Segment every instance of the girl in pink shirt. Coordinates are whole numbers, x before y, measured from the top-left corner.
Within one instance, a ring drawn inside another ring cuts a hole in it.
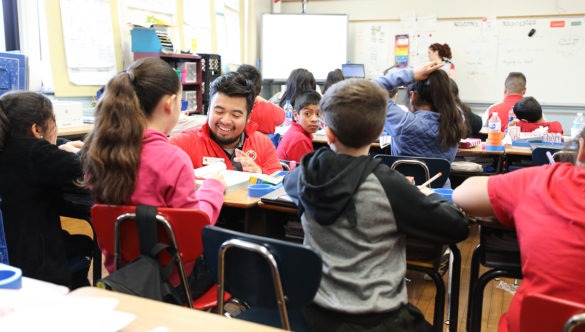
[[[142,204],[163,207],[199,209],[208,214],[212,225],[216,222],[222,205],[225,184],[221,175],[205,180],[196,192],[195,181],[192,163],[186,153],[168,142],[167,136],[178,121],[180,110],[182,87],[175,71],[163,60],[156,58],[143,58],[132,63],[126,72],[119,73],[108,82],[96,109],[96,118],[94,130],[87,137],[82,153],[82,161],[87,185],[91,188],[95,201],[102,204],[123,205],[133,205]],[[113,268],[113,259],[107,252],[105,267],[111,272]]]

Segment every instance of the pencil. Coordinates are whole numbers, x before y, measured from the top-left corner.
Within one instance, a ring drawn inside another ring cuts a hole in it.
[[[439,178],[442,174],[443,173],[439,172],[438,173],[422,184],[418,186],[419,188],[427,186],[434,181]]]

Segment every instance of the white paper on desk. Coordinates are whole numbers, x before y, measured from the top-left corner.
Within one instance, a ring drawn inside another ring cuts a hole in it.
[[[77,296],[70,296],[59,294],[24,292],[20,290],[11,290],[0,293],[0,331],[52,331],[67,332],[72,331],[109,332],[118,331],[135,319],[135,315],[114,310],[119,301],[112,298],[100,298]]]
[[[380,148],[384,148],[390,145],[391,143],[391,136],[380,136],[379,140],[380,146]]]
[[[194,170],[195,177],[199,179],[205,179],[209,177],[218,172],[224,176],[224,182],[226,183],[226,187],[232,187],[244,183],[248,183],[251,176],[260,174],[254,173],[244,172],[233,170],[227,170],[225,163],[221,162],[217,162],[210,165],[201,167]],[[201,180],[200,180],[196,180],[196,183]]]

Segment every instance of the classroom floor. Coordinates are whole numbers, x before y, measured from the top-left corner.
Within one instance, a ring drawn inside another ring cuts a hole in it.
[[[493,332],[497,331],[499,319],[502,313],[506,312],[513,295],[507,291],[499,287],[500,282],[505,282],[504,286],[508,286],[513,284],[514,280],[506,278],[491,281],[485,288],[482,321],[482,332]],[[470,232],[470,236],[464,241],[458,244],[462,256],[461,281],[458,322],[458,331],[465,331],[466,318],[467,312],[467,301],[469,282],[469,274],[471,258],[472,253],[479,241],[479,233],[477,225],[472,225]],[[407,271],[407,277],[410,281],[407,284],[409,302],[417,306],[423,313],[428,321],[432,322],[433,316],[435,289],[433,281],[424,280],[424,274],[413,271]],[[62,218],[62,223],[63,227],[73,233],[91,234],[91,229],[83,223],[76,222],[75,219],[66,218]],[[102,267],[102,276],[107,275],[107,271]],[[480,274],[487,270],[484,268],[480,268]],[[448,331],[448,325],[444,325],[444,331]],[[89,281],[91,279],[91,273],[92,269],[90,269]],[[445,275],[443,280],[447,280],[447,275]],[[522,281],[518,279],[518,284]]]

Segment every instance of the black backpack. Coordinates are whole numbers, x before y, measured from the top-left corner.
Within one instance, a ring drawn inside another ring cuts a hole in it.
[[[184,298],[176,290],[168,280],[169,277],[173,270],[174,260],[177,259],[177,249],[168,245],[158,242],[157,231],[157,208],[153,206],[138,205],[136,209],[135,223],[138,231],[141,256],[105,277],[98,281],[97,286],[103,288],[137,296],[170,303],[182,305],[186,304]],[[159,254],[165,250],[171,257],[171,261],[165,266],[161,266],[158,258]]]

